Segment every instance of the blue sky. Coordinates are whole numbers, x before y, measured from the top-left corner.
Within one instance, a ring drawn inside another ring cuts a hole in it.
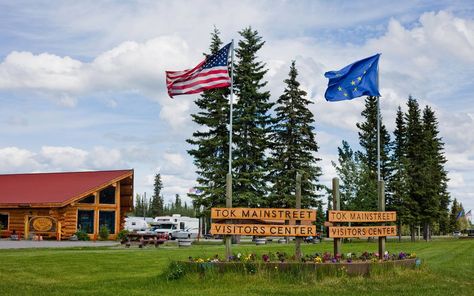
[[[302,85],[314,103],[311,108],[315,115],[317,136],[324,175],[320,180],[326,184],[336,175],[330,161],[337,159],[337,146],[346,138],[354,148],[358,148],[355,123],[362,120],[363,99],[336,103],[325,102],[323,96],[327,82],[323,75],[325,71],[339,69],[353,61],[381,52],[380,75],[382,116],[389,130],[393,131],[396,107],[400,105],[405,109],[406,98],[411,94],[419,100],[421,106],[428,104],[434,108],[439,119],[441,134],[446,144],[447,167],[450,176],[449,191],[469,209],[474,208],[474,82],[474,4],[470,1],[314,1],[25,1],[0,1],[0,173],[119,169],[135,168],[135,192],[151,195],[153,175],[158,172],[163,176],[165,200],[171,200],[176,192],[184,196],[195,183],[193,160],[185,152],[190,148],[185,142],[198,127],[192,123],[190,114],[196,111],[194,96],[167,97],[163,71],[184,69],[198,63],[209,46],[210,34],[215,24],[221,32],[224,42],[239,38],[238,31],[249,25],[258,30],[266,43],[258,57],[267,64],[267,87],[274,101],[281,93],[291,60],[296,60]]]

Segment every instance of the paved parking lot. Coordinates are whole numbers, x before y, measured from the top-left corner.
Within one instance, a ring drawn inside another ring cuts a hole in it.
[[[114,241],[95,241],[97,242],[89,241],[28,241],[22,240],[18,241],[4,240],[0,240],[0,249],[13,249],[36,248],[58,248],[81,247],[92,247],[115,246],[120,244]]]

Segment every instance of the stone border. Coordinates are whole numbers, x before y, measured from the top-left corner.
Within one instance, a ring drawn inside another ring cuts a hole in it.
[[[250,263],[254,265],[257,270],[270,270],[289,271],[297,269],[307,271],[320,271],[329,273],[344,270],[349,275],[369,275],[374,267],[381,267],[384,269],[389,269],[396,266],[408,268],[414,268],[416,265],[417,258],[410,259],[408,259],[389,261],[377,262],[372,262],[368,261],[364,262],[358,262],[348,263],[344,262],[338,263],[309,263],[287,262],[251,262],[205,262],[201,263],[186,261],[177,261],[192,270],[198,272],[202,272],[206,270],[215,270],[221,273],[225,272],[234,271],[245,270],[245,266]]]

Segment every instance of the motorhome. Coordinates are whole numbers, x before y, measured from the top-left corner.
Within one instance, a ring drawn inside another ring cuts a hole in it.
[[[167,234],[171,240],[177,238],[178,234],[184,231],[189,233],[189,237],[196,237],[198,233],[199,229],[199,219],[197,218],[186,217],[179,214],[174,214],[171,216],[166,216],[156,217],[153,222],[150,222],[151,230],[157,233],[163,234]]]

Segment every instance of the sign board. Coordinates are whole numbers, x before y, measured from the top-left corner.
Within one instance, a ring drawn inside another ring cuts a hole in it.
[[[56,223],[55,219],[47,216],[35,216],[37,217],[32,217],[29,222],[30,224],[29,229],[30,227],[30,231],[41,232],[55,232],[56,230]]]
[[[370,237],[393,236],[397,236],[397,230],[396,226],[356,226],[354,227],[329,227],[329,237],[334,238],[344,238],[365,237]]]
[[[260,236],[315,236],[317,233],[315,225],[265,225],[243,224],[224,224],[212,223],[211,226],[211,233],[214,235],[220,234],[221,235],[237,235]]]
[[[330,210],[329,212],[328,221],[331,222],[383,222],[396,221],[396,212],[392,211],[386,212],[380,212],[350,211],[342,211]]]
[[[244,219],[267,220],[291,220],[314,221],[316,220],[316,210],[304,209],[294,209],[272,208],[211,208],[211,218],[216,220],[223,219]]]

